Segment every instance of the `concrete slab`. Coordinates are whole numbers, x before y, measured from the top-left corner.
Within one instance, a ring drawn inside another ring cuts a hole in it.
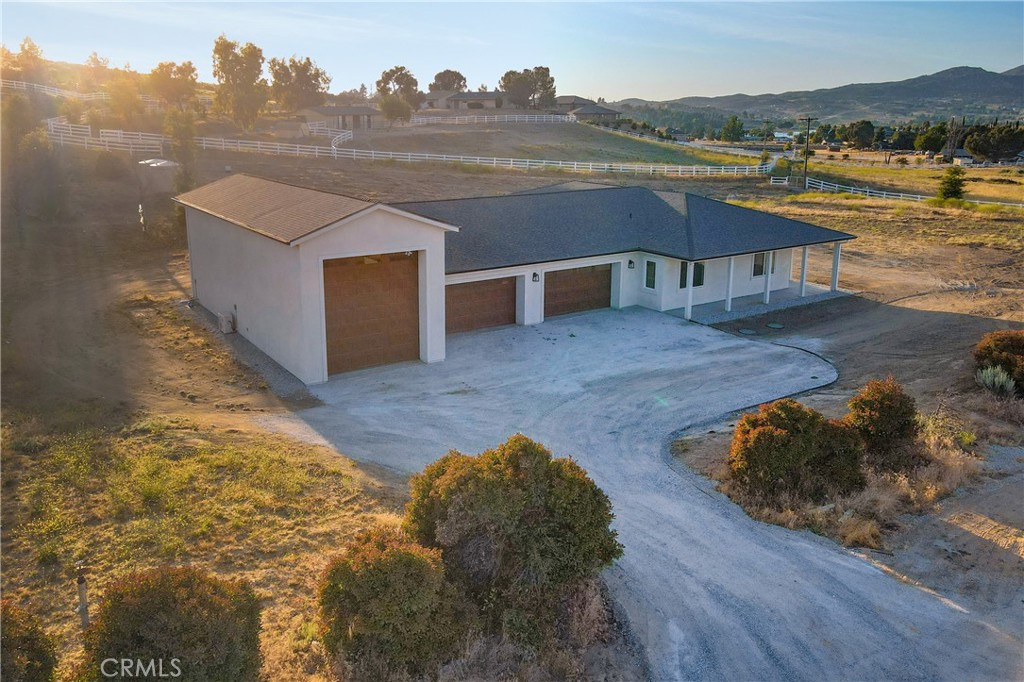
[[[605,574],[611,590],[647,651],[654,679],[816,680],[827,679],[1004,679],[1020,677],[1020,641],[974,617],[947,599],[892,578],[864,559],[814,535],[754,522],[703,478],[672,461],[667,449],[674,432],[722,417],[729,412],[829,383],[837,376],[834,367],[807,352],[731,335],[638,307],[557,318],[534,327],[510,327],[449,337],[447,361],[436,365],[409,363],[344,374],[311,389],[325,404],[298,413],[302,424],[267,424],[312,438],[324,438],[348,456],[412,473],[452,448],[471,454],[492,446],[518,430],[547,445],[558,456],[572,455],[611,497],[625,556]]]

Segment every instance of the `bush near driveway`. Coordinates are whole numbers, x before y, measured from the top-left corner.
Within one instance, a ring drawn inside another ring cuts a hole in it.
[[[321,581],[318,595],[324,644],[331,654],[343,656],[350,663],[381,662],[390,669],[400,668],[411,674],[427,673],[452,657],[471,621],[455,587],[445,579],[440,550],[421,547],[397,529],[380,526],[363,532],[348,547],[345,553],[331,561]]]
[[[0,604],[0,662],[0,678],[5,682],[48,682],[53,679],[54,669],[57,663],[56,645],[33,616],[8,600],[3,600]]]
[[[737,424],[729,454],[731,477],[744,492],[769,504],[793,498],[818,502],[832,496],[846,494],[865,487],[865,479],[861,469],[863,445],[857,433],[841,422],[827,420],[823,415],[791,399],[784,399],[759,406],[759,412],[744,415]]]
[[[611,502],[579,465],[567,458],[553,458],[549,450],[519,433],[501,445],[473,457],[453,451],[430,465],[412,480],[411,500],[406,508],[405,527],[411,536],[425,546],[440,549],[448,576],[462,586],[481,611],[489,631],[501,631],[519,641],[537,645],[550,633],[556,618],[559,599],[572,586],[594,576],[620,556],[623,550],[610,526],[613,516]]]
[[[859,432],[866,444],[866,463],[879,471],[898,471],[910,468],[919,462],[909,451],[919,431],[915,401],[892,376],[882,380],[870,380],[861,391],[848,402],[850,412],[844,420]]]
[[[973,355],[978,369],[982,369],[986,367],[1001,367],[1014,381],[1018,390],[1024,389],[1024,330],[999,330],[985,335],[975,347]]]
[[[105,659],[129,659],[142,662],[161,661],[165,677],[175,672],[172,660],[177,659],[181,675],[173,677],[180,682],[255,682],[260,677],[261,657],[259,640],[260,605],[252,589],[247,582],[223,580],[192,567],[164,567],[120,577],[105,590],[93,622],[85,633],[85,659],[76,679],[99,682],[107,678],[100,667]]]

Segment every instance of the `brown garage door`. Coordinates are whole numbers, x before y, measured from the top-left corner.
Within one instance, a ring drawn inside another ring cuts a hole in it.
[[[448,333],[454,333],[503,325],[516,324],[516,277],[509,277],[450,285],[446,286],[446,329]]]
[[[544,278],[544,310],[545,318],[580,311],[611,307],[611,264],[546,272]]]
[[[324,278],[327,360],[329,374],[378,365],[419,358],[418,254],[406,255],[398,253],[324,261]]]

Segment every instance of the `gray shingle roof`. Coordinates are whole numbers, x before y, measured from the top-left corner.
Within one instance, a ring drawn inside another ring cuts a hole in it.
[[[596,104],[587,104],[569,112],[574,115],[608,115],[612,114],[619,115],[621,112]]]
[[[461,92],[451,96],[448,100],[484,100],[493,99],[499,97],[504,97],[505,93],[500,91],[488,91],[484,92]]]
[[[667,198],[643,187],[623,187],[592,191],[543,191],[539,193],[395,204],[397,208],[462,228],[459,232],[446,234],[446,273],[454,273],[609,254],[638,250],[693,261],[851,239],[852,235],[693,195],[668,193]]]

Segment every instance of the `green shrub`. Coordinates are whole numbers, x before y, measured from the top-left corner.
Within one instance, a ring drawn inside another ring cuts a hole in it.
[[[106,679],[100,666],[105,659],[130,659],[144,662],[161,661],[166,675],[174,672],[174,658],[181,674],[174,679],[184,682],[254,682],[259,679],[261,663],[259,643],[260,607],[252,588],[246,582],[222,580],[192,567],[165,567],[122,576],[107,588],[99,604],[96,617],[85,633],[85,660],[81,669],[81,680],[99,681]]]
[[[448,575],[462,586],[485,615],[485,626],[493,631],[500,630],[519,641],[535,645],[553,623],[559,598],[570,585],[594,576],[620,556],[623,550],[610,526],[613,516],[610,501],[578,464],[566,458],[553,459],[549,450],[519,433],[501,445],[472,458],[454,451],[428,466],[423,473],[414,477],[405,520],[406,530],[423,545],[441,549]]]
[[[96,176],[101,179],[110,180],[120,180],[128,177],[130,173],[128,164],[122,157],[112,152],[106,151],[100,151],[97,156],[95,166]]]
[[[1024,330],[999,330],[985,335],[974,349],[974,358],[979,369],[995,366],[1000,367],[1013,379],[1018,388],[1024,388]]]
[[[966,172],[962,166],[952,166],[947,169],[940,182],[937,198],[942,199],[962,199],[964,195],[966,182]]]
[[[865,443],[868,463],[877,469],[892,471],[906,468],[908,461],[904,452],[913,442],[919,432],[915,400],[905,392],[900,384],[891,376],[883,380],[870,380],[861,391],[847,403],[850,410],[845,422],[859,431]]]
[[[821,414],[791,399],[784,399],[760,406],[758,413],[745,414],[737,423],[729,455],[731,477],[745,492],[770,504],[794,497],[819,502],[832,494],[844,494],[862,488],[865,482],[860,466],[863,453],[863,446],[858,435],[838,422],[830,422]]]
[[[1011,397],[1015,395],[1016,389],[1016,383],[1002,367],[998,366],[987,366],[977,370],[975,376],[977,384],[985,388],[994,394],[1000,397]]]
[[[361,533],[348,547],[346,553],[331,561],[321,581],[319,592],[320,618],[324,644],[330,653],[347,657],[350,661],[379,660],[410,673],[425,673],[452,657],[467,627],[467,612],[461,605],[456,588],[446,580],[440,550],[421,547],[395,528],[377,527]]]
[[[0,671],[0,678],[5,682],[48,682],[52,679],[57,660],[55,643],[43,630],[34,617],[8,600],[3,600],[0,604]]]

